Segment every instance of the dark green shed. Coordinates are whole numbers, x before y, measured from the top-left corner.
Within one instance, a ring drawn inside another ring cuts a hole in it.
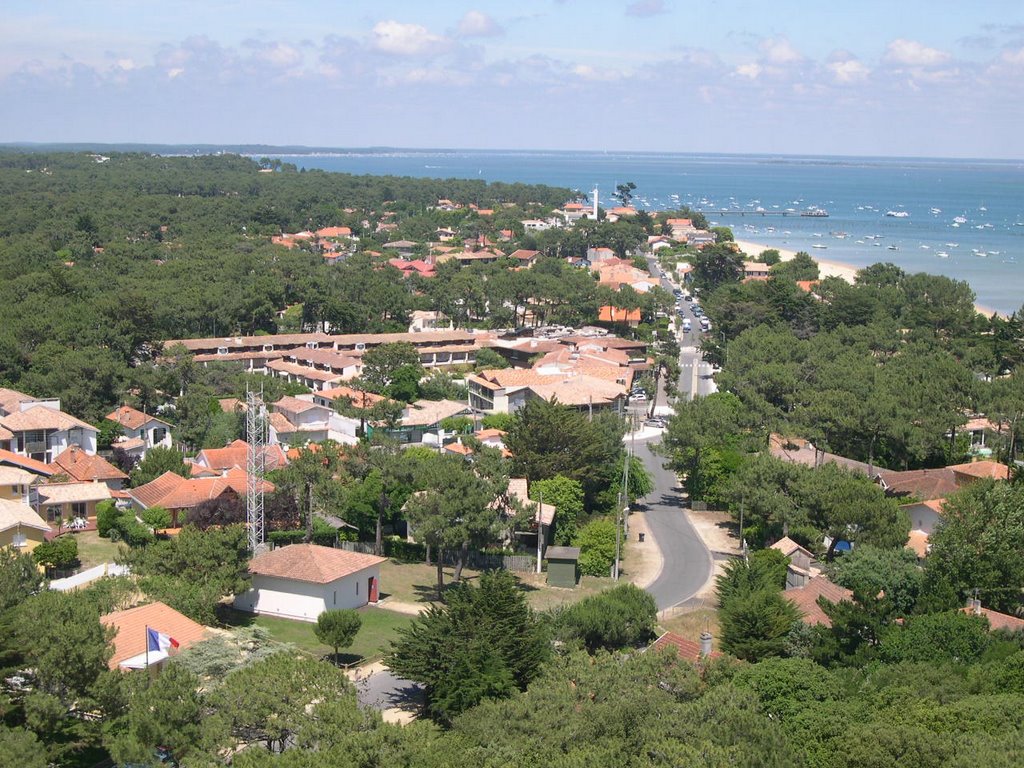
[[[579,576],[578,564],[580,549],[576,547],[553,546],[548,548],[546,552],[546,557],[548,564],[548,581],[549,585],[560,587],[573,588],[577,585]]]

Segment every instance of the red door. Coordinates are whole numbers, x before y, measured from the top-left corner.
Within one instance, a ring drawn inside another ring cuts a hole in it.
[[[376,603],[378,600],[378,580],[374,577],[369,577],[368,582],[368,599],[370,603]]]

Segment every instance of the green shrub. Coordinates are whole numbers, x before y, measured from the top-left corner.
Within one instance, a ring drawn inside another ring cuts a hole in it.
[[[559,634],[563,640],[579,639],[591,654],[599,649],[612,651],[644,645],[653,639],[658,607],[651,595],[632,584],[622,584],[614,588],[586,598],[563,611],[557,618]]]
[[[156,530],[165,529],[171,527],[172,518],[169,511],[159,506],[155,506],[144,510],[140,515],[143,522],[151,528]]]
[[[604,518],[591,521],[580,530],[577,541],[581,551],[579,561],[581,573],[594,576],[608,576],[615,559],[616,525],[611,519]]]
[[[63,570],[71,568],[78,564],[78,549],[77,540],[71,535],[65,535],[48,542],[43,542],[37,545],[31,554],[36,563],[45,567]]]
[[[116,527],[117,520],[121,513],[117,508],[114,500],[105,500],[97,504],[96,509],[96,518],[98,534],[101,538],[109,538],[111,530]]]

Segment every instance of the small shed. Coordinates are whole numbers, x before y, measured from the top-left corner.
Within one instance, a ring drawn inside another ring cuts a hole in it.
[[[581,550],[577,547],[552,546],[547,549],[546,556],[548,563],[548,581],[549,585],[560,587],[573,588],[577,585],[579,576],[578,562]]]

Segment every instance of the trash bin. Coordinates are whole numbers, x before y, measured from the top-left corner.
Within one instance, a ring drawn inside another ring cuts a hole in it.
[[[639,532],[638,535],[638,539],[641,544],[645,541],[645,533],[643,532]]]

